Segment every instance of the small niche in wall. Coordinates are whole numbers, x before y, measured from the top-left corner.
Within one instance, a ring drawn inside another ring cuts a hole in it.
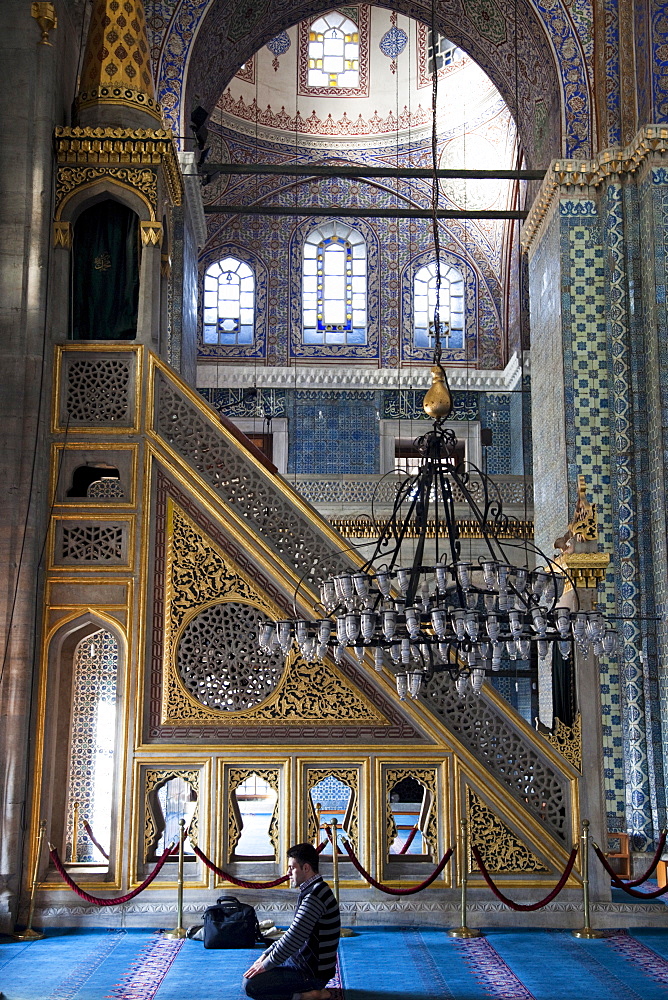
[[[178,843],[180,832],[179,820],[184,819],[186,832],[193,830],[198,798],[196,789],[183,775],[173,774],[164,781],[153,784],[157,777],[149,772],[147,776],[147,793],[148,815],[145,839],[145,856],[148,863],[159,858],[170,843]],[[184,841],[184,855],[194,857],[194,850],[187,835]],[[177,860],[177,855],[173,854],[168,860]]]
[[[277,811],[278,793],[267,780],[257,773],[253,772],[237,785],[232,792],[231,804],[237,828],[236,841],[232,843],[231,861],[276,861],[277,821]]]
[[[392,822],[391,826],[395,835],[389,844],[389,857],[390,861],[404,859],[417,860],[430,858],[431,854],[424,835],[433,803],[432,793],[414,777],[407,775],[393,785],[389,790],[389,806]]]
[[[124,499],[124,493],[118,468],[101,463],[96,465],[88,464],[77,467],[72,474],[71,487],[66,491],[67,498]]]
[[[318,844],[325,840],[327,844],[323,852],[323,857],[331,854],[332,848],[325,828],[330,825],[333,819],[337,820],[338,829],[347,839],[351,840],[351,822],[354,798],[353,791],[348,785],[333,775],[328,775],[311,788],[310,795],[311,805],[315,813],[318,832]]]

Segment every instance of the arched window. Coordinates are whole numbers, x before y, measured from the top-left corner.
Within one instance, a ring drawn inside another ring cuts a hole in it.
[[[359,35],[358,26],[350,19],[337,11],[333,11],[313,21],[310,27],[308,51],[308,87],[350,88],[359,88]]]
[[[204,306],[203,339],[205,344],[226,345],[252,345],[254,338],[255,284],[253,272],[247,263],[229,256],[207,267],[204,279]]]
[[[83,824],[88,821],[97,840],[109,854],[111,834],[112,798],[116,717],[116,691],[118,660],[118,643],[113,633],[100,629],[78,642],[74,656],[74,674],[72,692],[72,714],[67,792],[66,857],[67,861],[92,862],[101,861],[99,849],[92,842]],[[74,830],[75,801],[79,817],[79,826]]]
[[[448,324],[441,332],[442,343],[446,348],[457,349],[463,348],[465,310],[463,277],[459,269],[442,263],[439,302],[439,314],[441,325]],[[413,290],[414,347],[430,349],[433,345],[433,334],[429,327],[433,322],[436,299],[436,265],[434,261],[417,269],[414,277]]]
[[[302,300],[303,310],[303,343],[313,345],[329,345],[340,344],[353,346],[366,344],[366,245],[363,237],[353,228],[337,222],[330,222],[310,232],[304,243]]]

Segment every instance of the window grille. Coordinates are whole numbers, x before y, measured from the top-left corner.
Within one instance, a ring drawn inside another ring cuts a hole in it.
[[[309,33],[308,56],[308,87],[348,88],[355,89],[360,86],[359,71],[359,34],[358,27],[353,21],[335,10],[313,21]]]
[[[364,239],[356,230],[338,223],[331,223],[312,231],[307,237],[304,244],[302,294],[303,344],[322,345],[342,344],[351,346],[367,344],[367,276],[366,245]]]
[[[441,339],[444,347],[450,349],[462,349],[464,345],[464,331],[465,309],[463,276],[459,270],[446,264],[441,264],[441,283],[439,299],[439,314],[441,326]],[[434,261],[419,268],[414,275],[413,286],[414,347],[418,348],[431,349],[433,345],[433,321],[436,302],[436,262]]]
[[[433,74],[434,56],[436,60],[436,67],[439,72],[448,66],[460,59],[464,58],[465,53],[446,37],[439,34],[436,35],[436,44],[434,45],[434,32],[429,28],[427,41],[428,49],[428,72]]]
[[[253,272],[247,263],[230,256],[209,266],[204,276],[204,297],[203,340],[205,344],[211,344],[228,346],[241,345],[248,346],[252,344],[254,339],[255,305],[255,281]]]

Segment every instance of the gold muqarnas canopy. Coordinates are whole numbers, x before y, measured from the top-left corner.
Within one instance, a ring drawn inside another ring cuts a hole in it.
[[[107,105],[140,109],[161,122],[161,115],[155,94],[142,0],[94,0],[76,106],[77,112]]]

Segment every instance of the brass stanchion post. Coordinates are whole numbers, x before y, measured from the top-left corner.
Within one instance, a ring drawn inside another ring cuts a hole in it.
[[[317,848],[320,842],[319,840],[320,832],[322,821],[322,806],[319,802],[315,804],[316,820],[316,836],[314,846]]]
[[[334,896],[339,902],[339,883],[338,860],[338,822],[336,818],[331,819],[332,837],[332,851],[333,867],[332,874]]]
[[[331,819],[332,834],[333,868],[332,876],[334,896],[340,904],[339,884],[338,853],[338,822],[336,818]],[[350,929],[341,927],[340,932],[341,937],[346,937],[355,936],[354,932]]]
[[[179,840],[178,870],[177,885],[177,926],[172,930],[165,932],[164,937],[171,939],[180,939],[185,937],[187,932],[182,925],[183,921],[183,898],[184,876],[184,851],[185,829],[185,819],[181,818],[179,822],[180,831]]]
[[[582,826],[581,842],[582,860],[584,925],[581,929],[573,930],[572,933],[575,938],[585,939],[600,938],[605,936],[605,932],[591,928],[590,915],[589,882],[589,831],[590,823],[588,819],[582,819]]]
[[[42,819],[39,829],[37,847],[32,876],[30,904],[27,925],[25,931],[13,935],[14,939],[21,941],[25,941],[38,940],[44,937],[43,933],[32,929],[32,924],[34,913],[36,891],[39,872],[39,867],[46,827],[46,821]]]
[[[458,843],[458,853],[457,860],[461,883],[461,926],[449,930],[448,935],[455,938],[472,938],[481,936],[481,930],[467,927],[466,920],[467,898],[468,841],[468,823],[466,818],[462,818],[460,822],[460,835]]]
[[[73,826],[72,834],[71,855],[70,861],[72,864],[76,864],[78,860],[78,837],[79,815],[79,804],[78,800],[73,803],[73,818],[72,822]]]

